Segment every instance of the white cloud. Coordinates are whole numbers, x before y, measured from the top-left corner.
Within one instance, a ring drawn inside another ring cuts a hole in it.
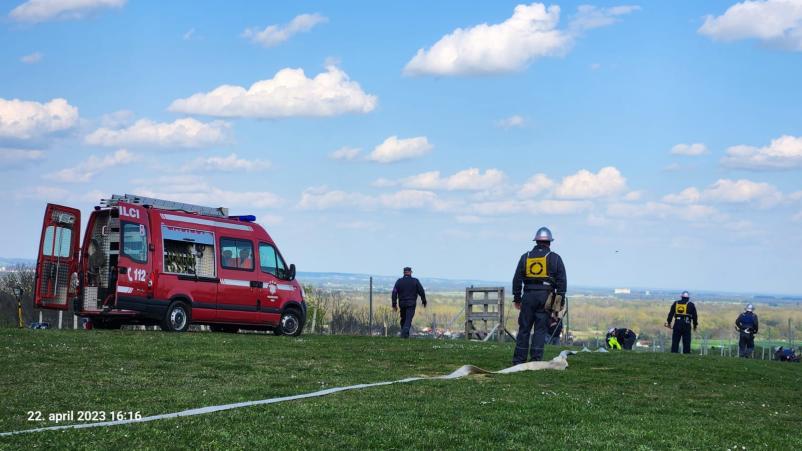
[[[350,209],[370,210],[383,209],[395,210],[416,209],[426,209],[434,211],[445,211],[449,209],[451,204],[439,198],[435,192],[420,190],[402,190],[392,193],[375,196],[371,196],[359,193],[336,190],[329,190],[324,186],[305,189],[298,204],[298,208],[305,210]]]
[[[716,17],[708,15],[698,32],[717,41],[734,41],[748,39],[756,39],[768,45],[775,47],[793,51],[802,51],[802,3],[798,0],[780,0],[752,1],[748,0],[731,6],[723,15]]]
[[[43,54],[39,52],[34,52],[32,53],[27,55],[21,56],[20,61],[26,64],[35,64],[39,62],[43,59]]]
[[[430,152],[433,147],[425,136],[404,139],[400,139],[396,136],[391,136],[382,143],[374,148],[368,157],[369,160],[381,163],[391,163],[403,160],[416,158],[424,155]]]
[[[0,148],[0,167],[6,169],[14,167],[18,165],[40,160],[44,158],[44,153],[40,150],[19,149],[11,148]]]
[[[497,127],[505,129],[514,128],[518,128],[523,127],[526,123],[525,117],[518,115],[512,115],[512,116],[505,118],[497,120],[495,124]]]
[[[302,14],[295,17],[287,25],[271,25],[262,30],[251,28],[246,29],[241,35],[254,43],[259,44],[265,47],[273,47],[284,42],[297,33],[307,32],[317,25],[323,23],[328,22],[328,18],[319,14],[316,13],[312,14]]]
[[[240,158],[234,153],[227,156],[223,156],[201,157],[187,163],[181,168],[182,172],[193,172],[197,171],[210,172],[257,172],[269,169],[271,165],[270,161],[260,160],[249,160]]]
[[[445,178],[441,177],[439,171],[432,171],[405,178],[400,182],[406,187],[411,188],[433,190],[443,189],[444,190],[465,190],[474,191],[485,190],[495,188],[502,184],[505,180],[505,174],[501,171],[497,169],[489,169],[485,170],[484,175],[478,168],[470,168],[458,172]]]
[[[335,224],[335,226],[342,229],[357,230],[374,231],[378,230],[382,228],[381,224],[375,222],[365,221],[360,221],[355,221],[342,222]]]
[[[65,99],[57,98],[45,103],[41,103],[33,101],[24,101],[17,99],[7,100],[0,98],[0,138],[9,138],[22,140],[35,139],[51,134],[65,131],[74,127],[77,123],[79,118],[78,109],[68,103]]]
[[[242,208],[246,210],[255,208],[264,209],[270,209],[282,206],[285,202],[281,197],[273,193],[264,191],[232,191],[224,190],[208,184],[205,178],[197,176],[186,175],[182,176],[167,176],[151,179],[132,180],[133,184],[139,185],[133,190],[136,194],[148,197],[160,198],[200,205]]]
[[[554,181],[544,174],[538,173],[528,179],[517,193],[521,197],[528,198],[537,196],[540,194],[552,189],[555,185]]]
[[[754,182],[746,179],[733,180],[727,179],[720,179],[702,191],[692,186],[676,194],[670,194],[663,197],[665,203],[689,205],[696,204],[702,202],[736,204],[752,203],[762,208],[769,208],[778,204],[783,200],[783,194],[775,187],[767,183]]]
[[[127,0],[29,0],[15,8],[9,13],[9,17],[19,22],[38,23],[53,20],[69,20],[80,19],[98,10],[110,8],[122,8],[125,4]]]
[[[792,217],[792,221],[797,222],[802,222],[802,211],[801,211],[797,213]]]
[[[125,149],[121,149],[109,155],[102,157],[98,157],[93,155],[83,162],[73,167],[63,169],[45,176],[46,179],[70,183],[83,183],[91,181],[96,175],[102,171],[118,166],[126,165],[131,163],[137,161],[138,157]]]
[[[632,219],[636,218],[647,219],[661,219],[678,218],[685,221],[695,222],[700,221],[721,221],[726,217],[712,207],[704,205],[684,205],[680,206],[657,202],[647,202],[642,204],[626,203],[612,203],[607,206],[607,215],[611,217],[626,219]]]
[[[100,125],[105,128],[109,128],[116,129],[125,127],[133,123],[134,119],[134,112],[127,110],[119,110],[114,112],[102,115],[100,119]]]
[[[644,193],[641,191],[629,191],[623,198],[624,200],[629,201],[636,201],[640,200],[643,196]]]
[[[378,101],[376,96],[365,93],[358,83],[350,80],[347,74],[334,65],[329,65],[324,72],[317,75],[313,78],[307,78],[303,70],[286,68],[281,70],[271,79],[257,81],[247,89],[240,86],[222,85],[207,93],[198,93],[186,98],[173,101],[169,107],[170,111],[191,114],[226,117],[278,118],[299,116],[316,117],[334,116],[350,113],[367,113],[374,110]]]
[[[29,187],[16,190],[13,194],[16,199],[23,200],[39,200],[54,201],[67,200],[70,196],[70,192],[66,189],[49,186],[36,186],[34,187]]]
[[[330,153],[329,158],[336,160],[348,160],[348,161],[356,159],[361,153],[361,148],[346,147],[342,147],[337,149]]]
[[[386,208],[399,210],[410,209],[427,209],[441,211],[448,209],[448,203],[442,200],[434,193],[430,191],[416,190],[408,189],[389,194],[381,195],[378,199],[380,205]]]
[[[226,142],[230,125],[222,121],[214,121],[205,123],[192,118],[183,118],[170,123],[160,123],[145,119],[140,119],[127,128],[113,129],[104,127],[94,131],[85,138],[86,144],[112,147],[117,146],[144,147],[168,147],[195,148],[208,147]]]
[[[573,30],[583,31],[612,25],[618,22],[620,17],[640,10],[640,7],[636,5],[623,5],[606,8],[601,8],[590,5],[580,5],[577,10],[577,13],[571,22],[569,27]]]
[[[695,143],[691,144],[678,144],[672,147],[670,153],[673,155],[694,156],[698,156],[703,155],[708,153],[708,149],[704,144],[700,143]]]
[[[693,187],[689,187],[676,194],[668,194],[663,197],[663,201],[672,204],[692,204],[700,202],[702,198],[702,194],[697,188]]]
[[[768,146],[758,147],[743,145],[734,146],[727,149],[727,156],[721,160],[721,164],[728,167],[755,170],[776,170],[798,168],[802,167],[802,137],[784,135],[779,138],[772,140]]]
[[[614,167],[605,167],[595,174],[586,170],[580,170],[576,174],[564,177],[561,182],[554,190],[555,197],[569,199],[589,199],[613,196],[620,193],[626,189],[626,180],[621,174],[619,170]]]
[[[348,208],[368,209],[375,206],[375,201],[372,197],[359,193],[351,193],[339,190],[329,190],[325,187],[315,187],[306,189],[302,192],[300,200],[297,207],[304,210],[323,210],[347,207]]]
[[[528,200],[504,200],[484,202],[478,202],[471,204],[472,212],[477,215],[507,215],[528,214],[557,215],[569,215],[587,211],[592,208],[591,202],[564,200],[549,200],[536,201]]]
[[[737,180],[721,179],[716,182],[704,192],[704,198],[713,202],[734,203],[756,203],[760,206],[766,208],[776,205],[782,200],[782,193],[773,186],[767,183],[759,183],[744,179]]]
[[[374,180],[371,184],[371,186],[379,188],[384,188],[389,187],[396,186],[401,182],[385,178],[381,178]]]
[[[636,7],[597,8],[582,6],[567,30],[558,29],[560,10],[559,6],[547,6],[539,3],[515,6],[512,17],[499,24],[482,24],[469,28],[459,28],[444,36],[427,50],[421,48],[405,67],[404,72],[409,75],[460,75],[504,73],[521,70],[534,60],[542,57],[563,55],[569,50],[576,36],[585,30],[611,24],[620,16],[634,11]]]
[[[490,218],[478,216],[479,215],[459,215],[455,217],[456,222],[462,224],[481,224],[490,222]]]

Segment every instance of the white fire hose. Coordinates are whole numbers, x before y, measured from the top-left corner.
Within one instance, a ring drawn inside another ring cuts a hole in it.
[[[400,380],[362,384],[327,389],[303,394],[259,400],[204,407],[175,412],[132,419],[53,426],[0,433],[0,437],[33,432],[89,428],[148,422],[158,420],[199,415],[259,405],[271,404],[329,395],[345,391],[425,380],[452,380],[475,374],[509,374],[523,371],[554,370],[565,370],[568,366],[567,358],[571,353],[576,355],[577,351],[562,351],[558,356],[549,361],[528,362],[516,365],[497,371],[490,371],[471,365],[465,365],[447,375],[423,377],[412,377]],[[607,352],[602,347],[596,352]],[[581,352],[590,352],[586,347]]]

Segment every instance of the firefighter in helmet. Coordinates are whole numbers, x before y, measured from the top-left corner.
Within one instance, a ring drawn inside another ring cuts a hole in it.
[[[758,321],[758,317],[754,312],[754,307],[750,302],[746,307],[743,313],[739,315],[735,322],[735,324],[740,336],[739,341],[739,357],[745,358],[749,358],[752,356],[754,349],[754,335],[758,333],[759,326]]]
[[[632,350],[633,347],[637,339],[637,334],[629,328],[614,328],[609,329],[605,338],[609,348],[614,349]],[[616,348],[610,344],[612,338],[619,347]]]
[[[679,353],[679,342],[682,341],[683,349],[683,353],[687,354],[691,352],[691,326],[695,332],[698,325],[698,321],[697,312],[694,303],[690,301],[690,296],[688,291],[684,291],[681,296],[680,300],[674,301],[668,314],[665,326],[673,329],[671,353]]]
[[[561,257],[549,249],[553,238],[551,231],[545,227],[541,227],[536,233],[534,240],[536,244],[533,249],[523,254],[518,261],[513,280],[513,300],[515,308],[520,311],[518,321],[519,326],[513,358],[513,365],[527,362],[527,354],[530,354],[532,362],[542,360],[551,312],[559,312],[562,308],[567,287],[566,271]],[[530,337],[534,326],[534,338]]]

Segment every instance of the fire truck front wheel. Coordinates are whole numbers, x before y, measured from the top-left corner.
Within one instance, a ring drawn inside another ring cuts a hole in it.
[[[163,331],[180,332],[185,332],[189,326],[191,318],[191,310],[183,301],[174,301],[168,308],[165,317],[162,322],[161,327]]]
[[[282,314],[279,325],[274,330],[275,335],[299,336],[302,333],[302,323],[301,314],[294,309],[287,309]]]

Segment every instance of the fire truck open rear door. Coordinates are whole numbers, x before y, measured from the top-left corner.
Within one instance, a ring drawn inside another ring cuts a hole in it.
[[[72,275],[78,272],[79,264],[80,210],[53,204],[47,204],[43,224],[37,261],[34,294],[35,305],[40,308],[67,310],[69,306],[69,300],[75,296],[78,278]]]

